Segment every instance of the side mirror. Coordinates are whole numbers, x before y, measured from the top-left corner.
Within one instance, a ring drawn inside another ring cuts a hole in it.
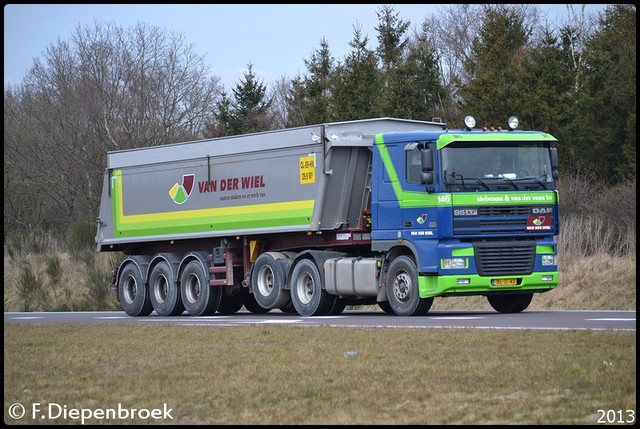
[[[428,148],[421,151],[421,163],[422,171],[425,172],[429,172],[434,170],[433,162],[432,149]]]
[[[420,178],[421,184],[430,184],[430,185],[434,183],[434,176],[432,172],[423,172],[420,174]]]

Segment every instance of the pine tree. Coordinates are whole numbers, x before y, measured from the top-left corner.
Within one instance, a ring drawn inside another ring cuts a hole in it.
[[[410,21],[399,19],[399,13],[393,11],[396,9],[392,6],[384,5],[377,12],[379,24],[375,29],[377,32],[378,45],[376,52],[381,61],[382,69],[386,71],[392,69],[402,61],[402,56],[404,49],[407,44],[407,38],[405,34],[409,27]]]
[[[636,6],[620,4],[609,6],[601,16],[598,31],[588,40],[584,55],[586,70],[583,77],[583,84],[578,95],[578,104],[582,110],[578,114],[579,122],[577,142],[581,158],[575,160],[591,171],[597,171],[602,177],[617,178],[636,175]]]
[[[312,51],[311,58],[303,60],[307,69],[307,74],[303,77],[298,77],[292,80],[291,91],[287,100],[288,126],[301,126],[328,122],[332,120],[331,104],[332,90],[331,91],[335,70],[335,62],[330,53],[328,42],[323,36],[320,43],[320,49]]]
[[[374,52],[367,47],[368,37],[362,35],[361,26],[354,26],[354,37],[349,43],[352,49],[342,65],[336,67],[336,81],[334,85],[334,117],[340,121],[364,119],[379,116],[376,104],[376,100],[380,89],[380,75],[377,66],[377,59]]]
[[[270,129],[270,122],[268,117],[271,100],[266,97],[266,87],[263,82],[258,80],[253,70],[253,64],[249,63],[241,81],[237,84],[233,90],[234,101],[231,103],[232,109],[231,109],[229,125],[234,134],[238,134],[264,131]]]
[[[205,134],[208,137],[220,137],[234,135],[236,126],[233,125],[233,119],[231,111],[232,107],[230,98],[226,91],[223,90],[220,99],[216,104],[215,122],[207,124]]]
[[[524,60],[530,31],[525,25],[525,18],[521,11],[507,5],[499,5],[486,8],[484,19],[478,35],[472,42],[472,56],[463,64],[470,80],[461,86],[460,91],[468,111],[474,112],[480,121],[479,125],[502,125],[509,116],[524,109],[522,98],[517,96],[519,73],[522,61]]]
[[[428,28],[423,24],[422,32],[417,35],[415,39],[406,45],[404,57],[394,68],[384,71],[388,79],[388,84],[383,93],[383,103],[380,108],[383,116],[430,120],[438,116],[442,116],[441,100],[444,92],[436,54],[432,43],[428,37]]]

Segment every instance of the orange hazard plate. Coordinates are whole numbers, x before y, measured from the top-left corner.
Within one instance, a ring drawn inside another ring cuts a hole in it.
[[[507,279],[494,279],[493,281],[493,285],[496,286],[517,286],[518,284],[517,279],[509,278]]]

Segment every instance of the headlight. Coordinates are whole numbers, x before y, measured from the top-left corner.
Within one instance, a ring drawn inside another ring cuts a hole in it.
[[[555,255],[542,255],[541,260],[542,265],[545,266],[553,266],[557,265],[556,263],[556,259]]]
[[[450,259],[442,259],[441,261],[441,265],[442,269],[464,269],[468,268],[468,259],[466,258],[452,258]]]

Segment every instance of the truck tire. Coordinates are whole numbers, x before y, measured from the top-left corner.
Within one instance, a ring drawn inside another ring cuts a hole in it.
[[[207,272],[199,260],[191,260],[185,267],[180,277],[181,291],[182,300],[186,311],[192,316],[206,316],[213,315],[217,310],[220,304],[222,296],[222,286],[209,286],[209,277]]]
[[[386,287],[389,306],[397,316],[419,316],[427,314],[433,302],[433,298],[420,298],[418,286],[418,274],[416,264],[410,257],[402,255],[397,257],[391,263],[387,275]]]
[[[280,311],[284,313],[290,314],[294,314],[297,313],[294,306],[292,301],[290,299],[289,302],[284,306],[279,308]]]
[[[328,312],[327,314],[330,315],[340,315],[345,309],[347,305],[347,301],[338,297],[336,297],[334,303],[332,307]]]
[[[259,255],[254,264],[252,269],[250,282],[253,295],[257,303],[262,307],[269,310],[286,306],[290,299],[290,292],[285,289],[286,275],[285,267],[284,263],[278,261],[281,259],[287,259],[286,256],[277,252],[267,252]]]
[[[527,293],[523,294],[492,295],[487,296],[489,304],[497,311],[501,313],[518,313],[523,311],[528,307],[531,302],[533,297],[533,293]]]
[[[218,307],[217,312],[224,315],[228,315],[237,313],[242,307],[243,303],[240,287],[236,286],[227,286],[223,287],[223,291],[221,301]]]
[[[130,316],[136,317],[143,316],[147,316],[153,311],[153,307],[150,301],[148,290],[145,284],[145,280],[137,265],[133,263],[128,263],[121,271],[118,290],[118,299],[124,311]]]
[[[266,309],[260,306],[255,299],[254,294],[248,292],[243,294],[242,299],[244,307],[250,312],[256,314],[261,314],[268,313],[272,309]]]
[[[184,306],[182,302],[180,289],[169,265],[166,261],[160,261],[152,269],[149,279],[149,297],[154,310],[161,316],[174,316],[184,313]]]
[[[308,316],[327,315],[332,308],[337,298],[335,295],[331,295],[322,288],[322,281],[319,271],[314,262],[308,259],[301,259],[295,265],[291,277],[291,299],[296,310],[301,316]]]
[[[388,301],[382,301],[378,302],[378,305],[384,312],[388,314],[395,315],[395,314]]]

